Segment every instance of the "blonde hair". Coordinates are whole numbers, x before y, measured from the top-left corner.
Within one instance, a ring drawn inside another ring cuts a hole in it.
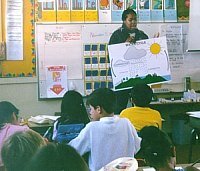
[[[28,130],[24,132],[18,132],[9,137],[4,143],[2,149],[1,153],[3,162],[7,170],[8,171],[21,171],[23,170],[25,166],[31,158],[40,147],[46,144],[46,143],[42,136],[36,132],[35,132],[31,130]]]

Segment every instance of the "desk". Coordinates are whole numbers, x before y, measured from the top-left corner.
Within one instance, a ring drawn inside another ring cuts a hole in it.
[[[159,111],[160,112],[162,117],[165,121],[164,123],[163,121],[163,130],[167,132],[167,133],[171,133],[172,131],[172,123],[171,116],[174,115],[184,115],[187,113],[185,112],[194,111],[200,111],[200,102],[187,102],[173,101],[175,102],[164,103],[156,102],[152,102],[150,105],[151,108]]]
[[[48,129],[50,127],[51,127],[51,131],[50,131],[52,134],[53,130],[53,124],[37,124],[32,122],[28,122],[28,124],[29,128],[37,132],[41,135],[43,136]]]
[[[147,170],[151,171],[155,171],[155,169],[151,167],[146,166],[144,167],[139,167],[137,171],[143,171]],[[179,164],[175,167],[182,167],[183,169],[191,165],[192,164]],[[200,170],[200,163],[198,163],[194,165],[194,167]]]

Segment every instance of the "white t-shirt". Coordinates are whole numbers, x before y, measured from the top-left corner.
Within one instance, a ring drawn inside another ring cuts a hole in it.
[[[89,167],[91,171],[97,171],[110,162],[118,158],[123,157],[132,157],[139,151],[140,147],[141,138],[137,135],[136,129],[132,125],[128,119],[124,118],[120,118],[117,116],[112,117],[104,117],[99,120],[101,121],[95,121],[88,123],[84,129],[80,133],[78,137],[77,137],[68,143],[72,146],[82,155],[87,152],[90,152],[89,161]]]

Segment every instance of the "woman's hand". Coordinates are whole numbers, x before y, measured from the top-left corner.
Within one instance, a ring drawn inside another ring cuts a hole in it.
[[[126,42],[133,43],[134,42],[134,38],[136,37],[130,36],[129,36],[126,41]]]
[[[154,38],[158,38],[160,35],[160,33],[158,32],[154,34]]]

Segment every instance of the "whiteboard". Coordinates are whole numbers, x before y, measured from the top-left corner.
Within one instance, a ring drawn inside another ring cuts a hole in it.
[[[67,73],[68,83],[68,89],[72,84],[82,95],[86,95],[85,91],[85,87],[84,54],[84,45],[89,44],[108,43],[110,37],[114,30],[115,30],[121,26],[121,24],[71,24],[36,24],[36,41],[37,61],[38,83],[38,88],[39,90],[38,94],[39,98],[43,99],[47,98],[46,89],[47,91],[47,82],[45,72],[45,67],[51,65],[66,65],[68,69]],[[170,37],[180,37],[182,54],[176,55],[171,55],[170,60],[170,66],[171,70],[172,80],[169,84],[184,83],[184,77],[189,76],[191,77],[191,81],[200,82],[200,71],[197,66],[200,62],[200,58],[196,57],[200,54],[190,54],[186,52],[188,45],[188,23],[152,23],[150,24],[147,23],[143,24],[138,24],[138,28],[144,31],[151,39],[154,35],[154,34],[159,32],[167,35],[167,39],[169,35],[168,52],[176,50],[177,44],[173,45],[173,44],[178,42],[173,42]],[[169,26],[174,27],[180,27],[180,33],[169,33],[174,31],[170,30],[166,33],[165,32]]]

